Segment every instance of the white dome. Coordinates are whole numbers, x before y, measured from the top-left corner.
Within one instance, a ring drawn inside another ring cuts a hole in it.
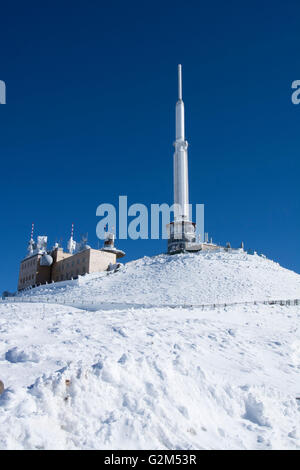
[[[43,266],[51,266],[53,262],[53,258],[49,255],[48,254],[44,254],[41,258],[40,261],[40,265]]]

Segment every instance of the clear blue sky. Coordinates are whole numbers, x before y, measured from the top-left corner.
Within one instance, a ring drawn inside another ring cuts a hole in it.
[[[128,195],[128,202],[153,203],[172,202],[172,163],[174,132],[174,109],[177,93],[177,63],[183,63],[184,97],[186,109],[186,135],[189,142],[190,196],[191,203],[205,203],[206,228],[216,241],[238,246],[243,239],[246,247],[254,249],[300,273],[300,249],[299,142],[300,106],[291,104],[291,82],[300,78],[299,29],[300,6],[298,1],[204,2],[199,1],[103,2],[99,1],[6,2],[1,5],[0,54],[0,78],[7,84],[7,105],[0,105],[1,207],[1,258],[0,289],[16,290],[19,262],[25,253],[33,220],[36,225],[36,234],[48,234],[51,244],[62,237],[64,245],[69,237],[71,222],[75,222],[75,237],[88,230],[90,243],[96,247],[96,207],[103,202],[117,203],[118,195]],[[118,243],[128,253],[124,261],[165,251],[166,241],[139,241]]]

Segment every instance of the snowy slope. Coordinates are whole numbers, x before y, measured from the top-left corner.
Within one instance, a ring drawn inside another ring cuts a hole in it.
[[[230,252],[218,251],[219,252],[192,254],[183,254],[172,256],[162,255],[151,258],[147,257],[126,264],[120,272],[112,274],[102,273],[85,276],[78,281],[71,281],[67,284],[59,283],[49,286],[44,286],[31,290],[28,294],[44,298],[54,295],[59,299],[66,300],[83,299],[104,302],[136,303],[144,305],[191,304],[234,302],[271,299],[275,300],[300,298],[300,275],[283,268],[279,264],[258,255],[250,255],[241,251]]]
[[[299,328],[300,308],[262,305],[234,307],[212,311],[201,311],[197,309],[152,309],[89,312],[58,305],[32,304],[0,304],[0,377],[7,389],[0,398],[0,449],[126,449],[130,448],[209,449],[300,449],[300,406],[295,398],[300,395],[300,332]]]
[[[240,305],[203,311],[199,308],[170,308],[166,305],[195,304],[255,300],[300,298],[300,276],[265,258],[240,252],[221,252],[213,253],[145,258],[126,264],[120,272],[112,274],[103,273],[88,275],[76,281],[33,289],[30,294],[37,303],[0,303],[0,378],[7,388],[0,398],[0,449],[125,449],[130,448],[153,449],[300,449],[300,399],[300,338],[300,306],[260,305]],[[88,311],[48,302],[77,302],[83,299],[106,303],[106,310]],[[125,303],[123,310],[114,309],[113,302]],[[125,307],[132,302],[136,308]]]

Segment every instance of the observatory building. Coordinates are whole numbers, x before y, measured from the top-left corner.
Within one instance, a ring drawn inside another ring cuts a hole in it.
[[[47,250],[47,236],[38,236],[36,243],[33,238],[33,226],[26,256],[21,262],[19,271],[18,288],[19,291],[30,287],[34,287],[42,284],[77,279],[79,276],[95,272],[110,271],[118,268],[121,265],[116,263],[117,259],[125,256],[125,253],[114,246],[114,234],[106,231],[106,237],[103,248],[99,249],[93,249],[87,243],[87,237],[82,236],[81,241],[77,244],[73,238],[73,225],[71,235],[68,244],[68,251],[66,252],[56,242],[51,250]]]
[[[176,139],[174,143],[175,150],[173,160],[174,207],[174,221],[167,225],[168,237],[168,253],[173,254],[186,251],[193,252],[204,250],[212,250],[220,248],[206,239],[204,243],[196,241],[196,224],[189,220],[189,195],[188,172],[188,154],[187,156],[188,143],[185,139],[185,122],[184,103],[182,97],[182,67],[179,63],[178,68],[178,100],[176,104]]]

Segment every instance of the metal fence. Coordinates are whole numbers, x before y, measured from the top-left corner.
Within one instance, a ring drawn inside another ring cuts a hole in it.
[[[202,304],[145,304],[129,303],[107,302],[102,302],[90,300],[70,300],[52,296],[48,297],[25,296],[23,297],[7,297],[0,300],[1,304],[10,303],[43,303],[63,305],[70,306],[90,311],[103,310],[122,310],[148,308],[182,308],[187,309],[198,308],[204,310],[214,310],[214,309],[230,307],[241,305],[270,305],[293,306],[300,305],[300,299],[270,300],[246,301],[240,302],[224,303]]]

